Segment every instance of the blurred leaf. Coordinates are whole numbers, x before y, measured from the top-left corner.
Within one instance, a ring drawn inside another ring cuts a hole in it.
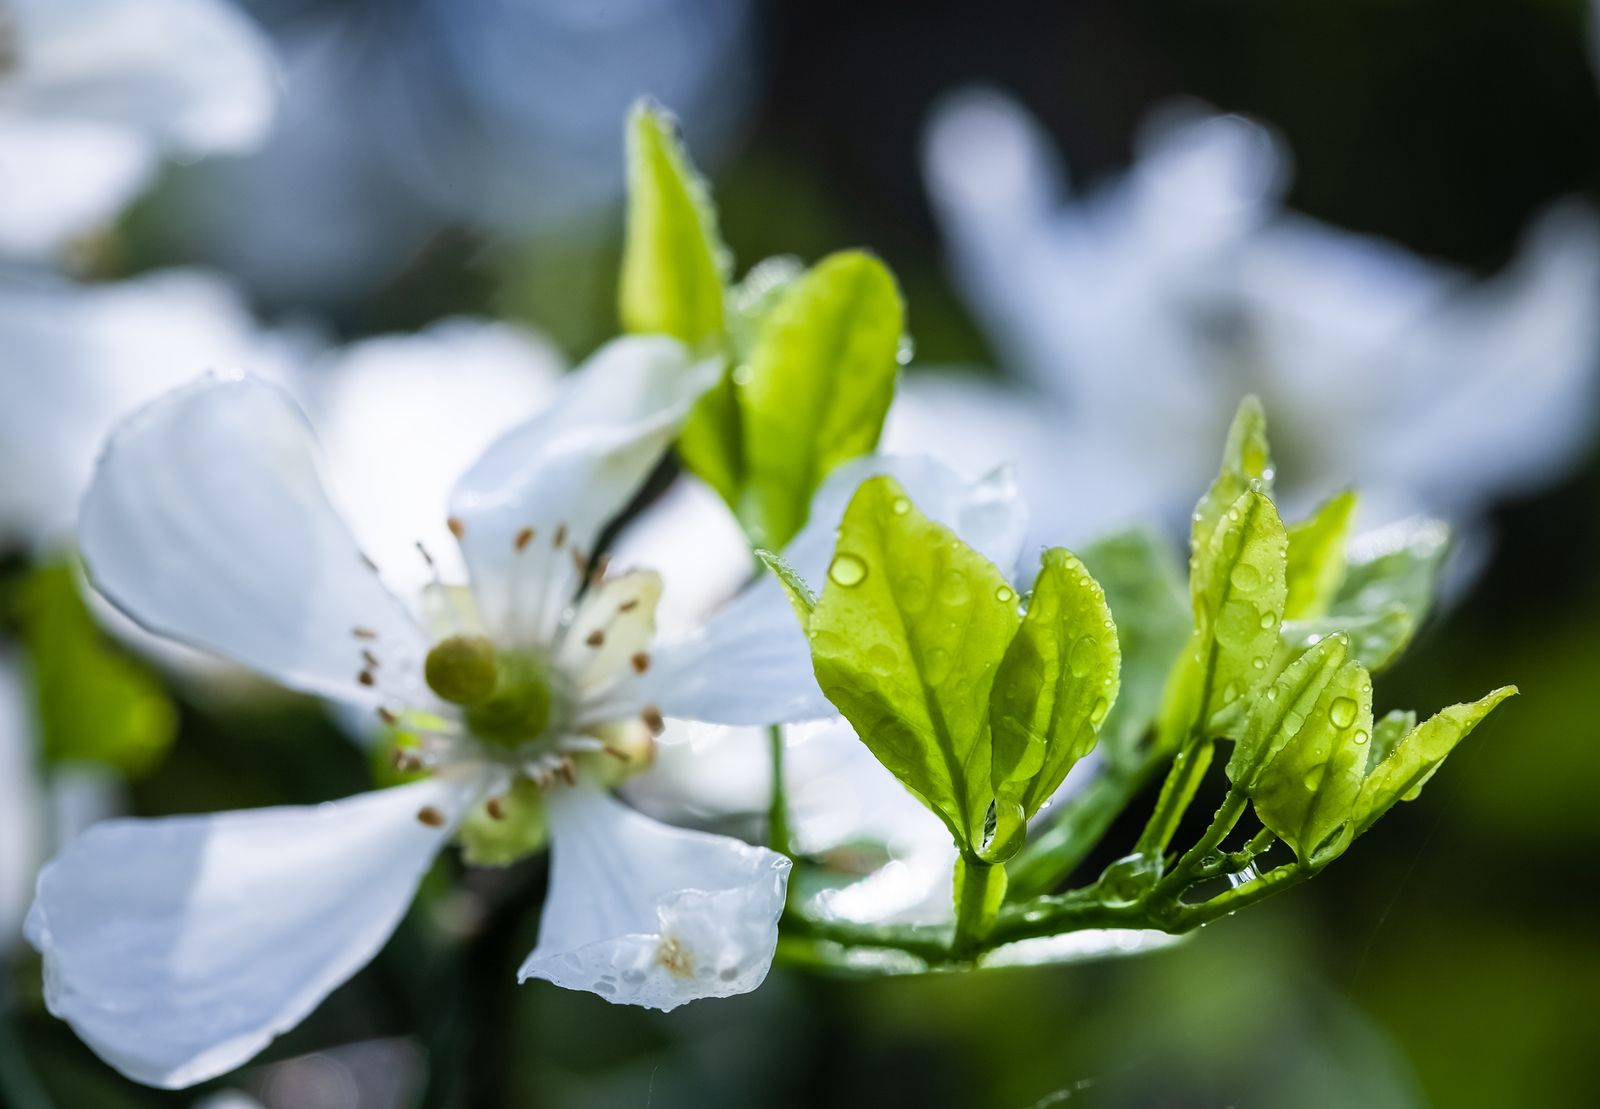
[[[1314,620],[1297,621],[1285,627],[1285,641],[1292,645],[1308,636],[1343,630],[1350,633],[1355,654],[1369,669],[1379,670],[1395,662],[1409,644],[1432,607],[1438,575],[1449,546],[1449,529],[1440,521],[1414,518],[1358,537],[1351,545],[1352,556],[1343,578],[1325,614]]]
[[[50,763],[88,762],[110,766],[127,775],[139,775],[151,769],[166,752],[176,731],[176,713],[156,675],[105,639],[83,602],[74,568],[64,561],[35,568],[23,585],[19,612],[22,636],[30,658],[43,758]]]
[[[1368,774],[1391,754],[1402,738],[1417,726],[1417,714],[1412,710],[1392,710],[1383,717],[1375,722],[1371,746],[1368,755]]]
[[[1329,498],[1310,518],[1288,526],[1288,594],[1285,609],[1285,620],[1315,618],[1326,611],[1343,579],[1346,562],[1346,546],[1357,500],[1354,492],[1346,491]]]
[[[1353,656],[1371,671],[1381,670],[1395,661],[1414,637],[1417,624],[1411,613],[1396,606],[1376,613],[1339,616],[1328,615],[1318,619],[1285,622],[1282,631],[1282,643],[1291,651],[1301,650],[1336,632],[1349,636]]]
[[[1104,538],[1088,546],[1081,554],[1092,575],[1099,581],[1115,625],[1121,659],[1120,691],[1099,731],[1102,750],[1113,763],[1128,768],[1141,761],[1140,743],[1160,708],[1162,689],[1190,634],[1191,623],[1174,559],[1161,538],[1147,530],[1135,530]]]
[[[746,359],[754,346],[763,323],[793,284],[805,276],[806,266],[800,259],[791,255],[768,257],[753,266],[729,295],[728,332],[735,359]]]
[[[1321,867],[1338,855],[1353,837],[1352,817],[1366,767],[1366,746],[1372,735],[1371,680],[1365,669],[1355,660],[1345,660],[1321,690],[1302,724],[1291,732],[1286,722],[1282,731],[1289,733],[1277,751],[1266,758],[1248,790],[1260,821],[1288,845],[1304,866]],[[1314,685],[1318,674],[1306,679]]]
[[[828,577],[810,623],[810,642],[817,679],[825,695],[846,717],[878,760],[945,822],[959,846],[974,850],[982,844],[990,801],[989,696],[1002,656],[1021,622],[1016,596],[1000,571],[948,530],[919,513],[893,478],[882,476],[864,482],[845,511]]]
[[[1026,614],[997,671],[989,702],[993,745],[991,772],[997,816],[996,842],[1008,839],[1012,831],[1002,825],[1017,812],[1025,823],[1057,789],[1072,766],[1093,748],[1099,727],[1117,697],[1120,662],[1117,635],[1103,592],[1078,557],[1060,548],[1045,551]]]
[[[728,266],[727,253],[718,236],[715,213],[706,184],[694,168],[679,139],[674,119],[658,106],[643,100],[634,105],[627,123],[628,210],[618,307],[624,332],[669,334],[696,348],[721,340],[724,328],[724,281]]]
[[[834,466],[874,449],[893,394],[903,325],[903,307],[892,276],[879,260],[857,251],[829,255],[787,288],[763,321],[747,362],[733,371],[745,465],[736,511],[756,544],[779,550],[804,524],[813,493]]]
[[[1355,813],[1355,834],[1362,833],[1398,801],[1414,799],[1456,745],[1468,735],[1502,702],[1517,692],[1513,685],[1495,690],[1478,701],[1448,706],[1394,742],[1393,749],[1372,768],[1362,786]],[[1386,735],[1384,743],[1393,741]]]

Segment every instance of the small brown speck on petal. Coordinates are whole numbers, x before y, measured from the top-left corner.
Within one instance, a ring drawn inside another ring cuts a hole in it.
[[[506,815],[503,799],[499,797],[490,797],[485,804],[485,808],[487,813],[491,819],[498,821],[504,820]]]
[[[660,735],[664,729],[664,719],[659,709],[654,706],[646,706],[641,712],[641,718],[654,735]]]
[[[424,806],[417,814],[418,821],[427,826],[435,828],[442,827],[446,822],[445,816],[440,810],[433,806]]]
[[[595,629],[586,637],[585,642],[589,647],[596,648],[601,647],[605,641],[605,635],[603,629]]]
[[[646,672],[650,664],[650,657],[648,653],[640,651],[634,654],[631,658],[631,664],[636,673],[642,674]]]
[[[465,533],[465,523],[458,517],[452,516],[447,519],[447,527],[455,538],[459,540],[463,538]]]
[[[514,540],[514,547],[516,551],[520,552],[526,549],[533,539],[535,535],[535,529],[531,527],[525,527],[516,533]]]

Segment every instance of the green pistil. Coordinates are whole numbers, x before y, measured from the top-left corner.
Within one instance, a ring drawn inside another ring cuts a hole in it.
[[[471,732],[486,741],[512,747],[537,739],[545,733],[550,724],[556,700],[550,675],[542,659],[529,653],[510,652],[499,655],[497,670],[498,680],[490,697],[467,707],[466,720]]]

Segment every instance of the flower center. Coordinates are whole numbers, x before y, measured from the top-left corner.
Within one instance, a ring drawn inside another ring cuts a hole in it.
[[[474,737],[511,750],[544,737],[569,700],[558,691],[556,676],[541,656],[533,652],[498,650],[488,638],[478,635],[453,635],[437,643],[429,652],[425,662],[425,678],[430,688],[441,698],[464,709],[465,721]]]

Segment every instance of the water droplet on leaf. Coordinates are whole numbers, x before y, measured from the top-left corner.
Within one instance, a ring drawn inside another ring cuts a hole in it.
[[[828,573],[830,580],[843,587],[852,587],[861,583],[867,575],[867,567],[864,561],[855,555],[841,553],[836,556],[830,565]]]

